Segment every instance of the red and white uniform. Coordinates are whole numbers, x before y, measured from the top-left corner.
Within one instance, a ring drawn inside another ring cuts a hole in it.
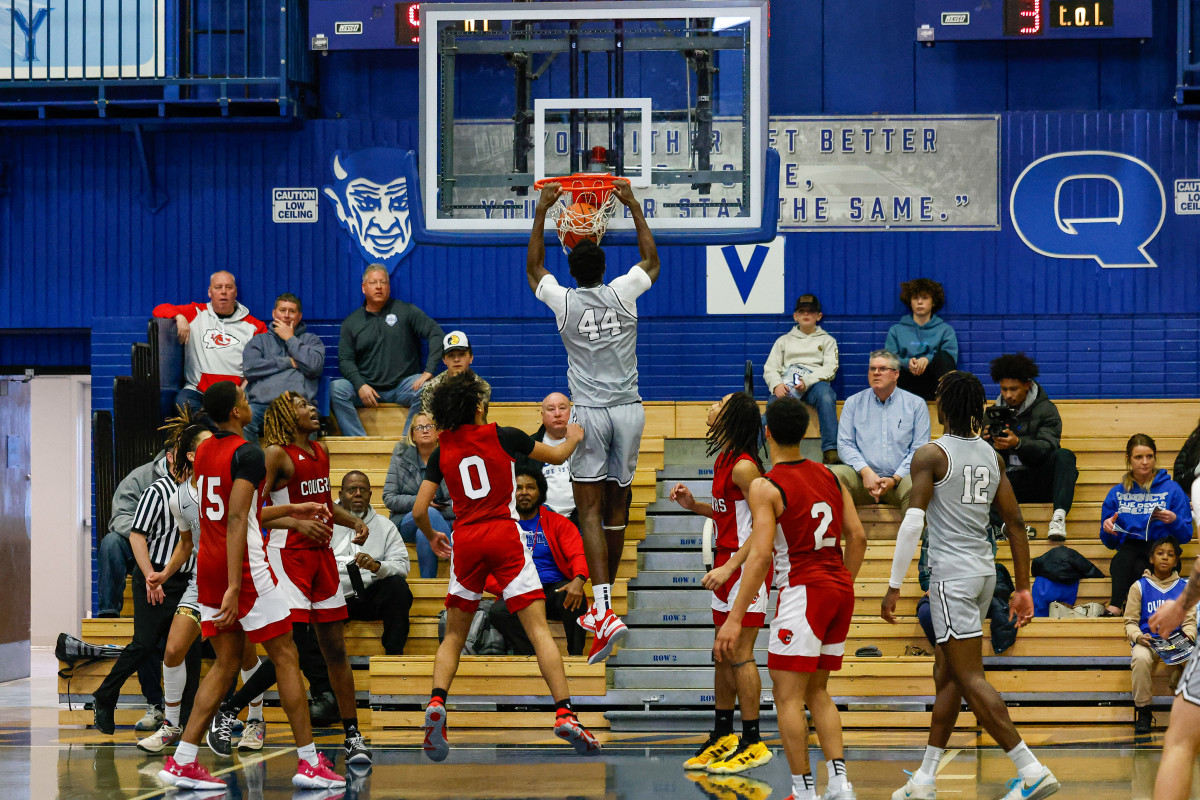
[[[196,574],[202,633],[207,638],[223,632],[243,630],[252,642],[267,641],[291,630],[290,609],[284,593],[276,591],[277,583],[265,555],[259,516],[259,499],[265,468],[262,451],[236,434],[222,431],[202,443],[196,451],[195,468],[200,505],[200,531]],[[236,480],[246,480],[255,486],[247,519],[246,541],[236,623],[231,628],[217,629],[212,620],[219,616],[221,602],[228,587],[227,526],[230,493]]]
[[[267,557],[282,590],[286,592],[292,609],[292,622],[317,623],[345,620],[349,615],[342,591],[337,563],[330,545],[321,545],[310,538],[291,530],[273,529],[269,533]],[[270,492],[271,505],[314,502],[323,504],[332,514],[332,504],[328,455],[319,443],[311,442],[312,454],[293,444],[282,446],[293,463],[293,476],[284,487]]]
[[[428,461],[424,480],[439,483],[444,480],[453,502],[456,516],[449,588],[445,604],[472,613],[477,609],[489,575],[494,577],[509,611],[514,613],[545,597],[538,574],[518,523],[515,494],[515,456],[531,454],[535,442],[519,429],[487,425],[463,425],[440,434],[438,447]]]
[[[774,548],[775,580],[779,593],[776,615],[772,622],[768,651],[768,668],[805,672],[840,669],[854,605],[853,581],[844,563],[840,543],[843,521],[843,501],[839,482],[827,467],[811,460],[778,464],[765,475],[780,490],[785,508],[778,519]]]
[[[722,453],[715,462],[711,504],[716,531],[714,566],[719,567],[725,564],[747,541],[752,531],[752,517],[747,500],[733,479],[733,469],[740,461],[747,461],[757,466],[749,454],[730,455]],[[732,605],[738,596],[743,570],[740,566],[731,575],[727,582],[713,592],[712,604],[714,626],[723,626]],[[742,627],[760,627],[764,625],[770,582],[769,575],[747,610],[742,622]]]

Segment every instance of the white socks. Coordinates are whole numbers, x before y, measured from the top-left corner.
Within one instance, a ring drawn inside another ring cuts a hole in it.
[[[850,787],[847,775],[846,767],[844,759],[833,759],[826,762],[828,777],[827,793],[833,793],[840,792]]]
[[[302,747],[297,748],[297,753],[299,758],[306,761],[312,766],[317,766],[317,755],[315,745],[311,740],[310,743]]]
[[[177,764],[182,766],[195,762],[198,752],[198,745],[189,743],[185,741],[180,741],[174,754],[174,758]]]
[[[169,667],[164,664],[163,669],[164,705],[164,718],[167,723],[175,727],[179,726],[180,713],[182,696],[187,676],[185,663],[174,667]]]
[[[791,775],[794,800],[816,800],[816,786],[814,777],[810,772],[802,775]]]
[[[262,707],[265,693],[259,695],[249,702],[247,714],[247,721],[263,719],[262,712]],[[263,662],[260,660],[256,666],[249,670],[241,670],[240,675],[243,686],[247,683],[252,676],[257,672]]]
[[[1026,779],[1038,776],[1044,770],[1043,766],[1028,748],[1023,741],[1006,754],[1013,762],[1022,778]]]
[[[598,616],[603,616],[605,612],[611,609],[611,584],[593,584],[594,603]]]
[[[922,763],[918,771],[914,773],[912,779],[914,784],[925,785],[934,784],[938,770],[939,763],[945,752],[943,748],[927,745]]]

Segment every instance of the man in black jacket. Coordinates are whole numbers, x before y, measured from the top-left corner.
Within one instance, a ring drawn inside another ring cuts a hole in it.
[[[995,406],[1012,409],[1016,419],[999,436],[991,437],[986,426],[983,435],[1004,459],[1009,480],[1019,503],[1053,503],[1053,513],[1048,529],[1048,539],[1061,541],[1066,539],[1065,517],[1070,511],[1078,475],[1075,453],[1060,446],[1062,421],[1057,409],[1035,379],[1039,373],[1037,365],[1023,353],[1001,355],[990,363],[991,378],[1000,386],[1000,395]],[[993,518],[992,525],[999,526],[999,518]]]
[[[343,377],[332,381],[330,387],[331,410],[343,435],[365,437],[366,433],[358,416],[357,407],[375,407],[381,402],[395,403],[409,407],[409,419],[420,406],[420,390],[432,377],[443,354],[443,332],[439,325],[417,306],[391,297],[389,273],[382,264],[371,264],[363,275],[362,290],[365,298],[363,306],[351,313],[342,323],[338,351],[339,367]],[[423,365],[420,360],[422,339],[430,351]]]

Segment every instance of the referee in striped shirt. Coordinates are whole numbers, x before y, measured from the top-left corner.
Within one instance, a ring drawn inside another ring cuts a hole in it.
[[[132,576],[134,630],[132,640],[113,664],[107,676],[93,695],[96,729],[110,736],[114,731],[114,710],[123,685],[144,661],[148,660],[158,668],[159,679],[153,684],[158,695],[145,697],[150,704],[161,708],[163,702],[159,644],[168,634],[176,608],[188,584],[195,560],[194,552],[189,554],[182,566],[172,575],[162,573],[180,541],[180,533],[169,507],[170,498],[177,490],[173,464],[169,464],[171,474],[159,478],[150,485],[139,500],[131,529],[130,542],[136,563]],[[153,579],[149,585],[145,579],[148,575]]]

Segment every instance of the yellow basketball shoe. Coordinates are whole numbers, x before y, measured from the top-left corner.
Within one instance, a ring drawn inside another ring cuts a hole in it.
[[[731,753],[738,747],[739,741],[738,737],[733,733],[718,737],[712,733],[693,757],[684,762],[684,768],[690,770],[703,770]]]
[[[711,774],[737,774],[768,763],[774,756],[762,741],[752,743],[743,743],[733,752],[721,760],[708,764],[706,768]]]

